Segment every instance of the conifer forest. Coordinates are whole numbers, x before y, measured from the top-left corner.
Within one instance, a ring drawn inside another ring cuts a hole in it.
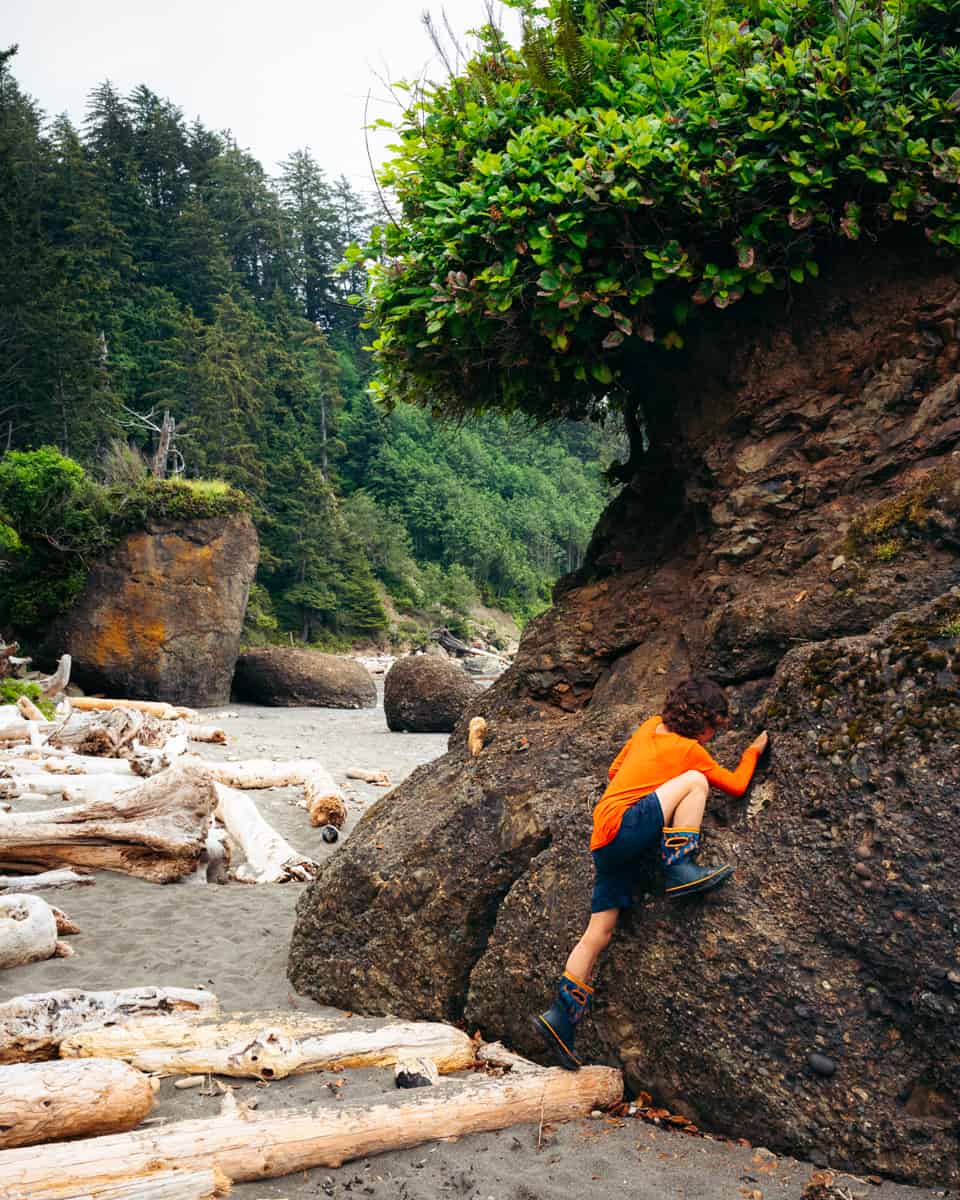
[[[370,398],[372,329],[362,327],[366,260],[346,251],[369,240],[381,206],[305,149],[294,150],[273,176],[227,134],[187,120],[177,104],[143,85],[124,95],[107,81],[93,90],[81,125],[50,115],[17,82],[15,46],[0,61],[0,498],[0,568],[5,574],[0,623],[29,631],[65,607],[79,589],[88,561],[139,515],[178,507],[199,513],[249,508],[261,538],[261,563],[247,618],[252,641],[290,637],[334,647],[359,641],[418,636],[414,617],[456,626],[478,601],[502,606],[522,621],[545,605],[554,579],[579,563],[608,492],[601,465],[617,454],[616,433],[570,421],[546,430],[516,416],[492,414],[463,425],[441,424],[425,407]]]

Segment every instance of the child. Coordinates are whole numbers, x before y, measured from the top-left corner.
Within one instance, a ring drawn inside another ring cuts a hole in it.
[[[728,865],[716,868],[697,867],[692,861],[699,849],[700,829],[710,785],[738,798],[744,793],[769,739],[764,731],[747,748],[733,773],[719,766],[703,747],[728,720],[728,705],[721,687],[707,678],[689,678],[673,688],[665,700],[662,715],[652,716],[639,727],[608,769],[610,783],[594,810],[591,846],[595,871],[589,926],[568,958],[555,1003],[547,1012],[533,1018],[533,1025],[563,1067],[576,1071],[581,1065],[574,1052],[575,1027],[588,1011],[593,990],[589,983],[599,956],[610,942],[620,909],[631,906],[633,880],[641,855],[660,840],[667,898],[684,897],[712,889],[729,879],[733,872]]]

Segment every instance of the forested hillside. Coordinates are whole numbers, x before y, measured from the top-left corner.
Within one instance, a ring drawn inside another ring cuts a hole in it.
[[[345,180],[326,173],[306,149],[293,152],[274,178],[229,135],[187,122],[179,108],[142,85],[127,97],[105,82],[93,91],[81,129],[64,117],[50,118],[16,83],[12,49],[0,60],[0,454],[52,446],[84,467],[90,479],[123,489],[149,470],[165,410],[176,420],[176,439],[155,473],[223,480],[248,494],[263,544],[260,584],[252,607],[253,623],[265,637],[289,631],[309,641],[383,636],[389,624],[375,579],[385,584],[399,609],[462,612],[480,596],[525,616],[543,606],[556,575],[578,564],[606,494],[600,468],[602,433],[573,424],[538,431],[507,416],[488,416],[462,429],[439,426],[420,408],[375,406],[367,394],[370,363],[360,309],[347,301],[365,288],[362,264],[337,272],[347,247],[368,238],[374,219],[366,199]],[[8,533],[6,560],[16,559],[16,540]]]

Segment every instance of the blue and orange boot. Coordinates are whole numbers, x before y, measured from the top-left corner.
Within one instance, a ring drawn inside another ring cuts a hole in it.
[[[699,830],[664,827],[662,833],[661,856],[665,880],[665,893],[668,898],[678,898],[711,890],[727,881],[733,875],[733,868],[728,865],[714,868],[698,867],[691,861],[699,851],[701,835]]]
[[[532,1026],[543,1039],[549,1049],[561,1066],[572,1071],[580,1070],[581,1064],[574,1051],[576,1027],[589,1010],[593,988],[565,973],[559,981],[556,1000],[548,1011],[531,1019]]]

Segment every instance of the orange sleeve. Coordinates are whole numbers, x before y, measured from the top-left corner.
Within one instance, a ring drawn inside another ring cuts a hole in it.
[[[685,767],[703,772],[711,785],[734,797],[743,796],[753,776],[759,756],[758,752],[750,746],[745,750],[735,771],[730,771],[719,765],[701,745],[695,743]]]
[[[623,763],[635,735],[633,735],[622,748],[608,769],[608,778],[611,782],[618,772]]]

